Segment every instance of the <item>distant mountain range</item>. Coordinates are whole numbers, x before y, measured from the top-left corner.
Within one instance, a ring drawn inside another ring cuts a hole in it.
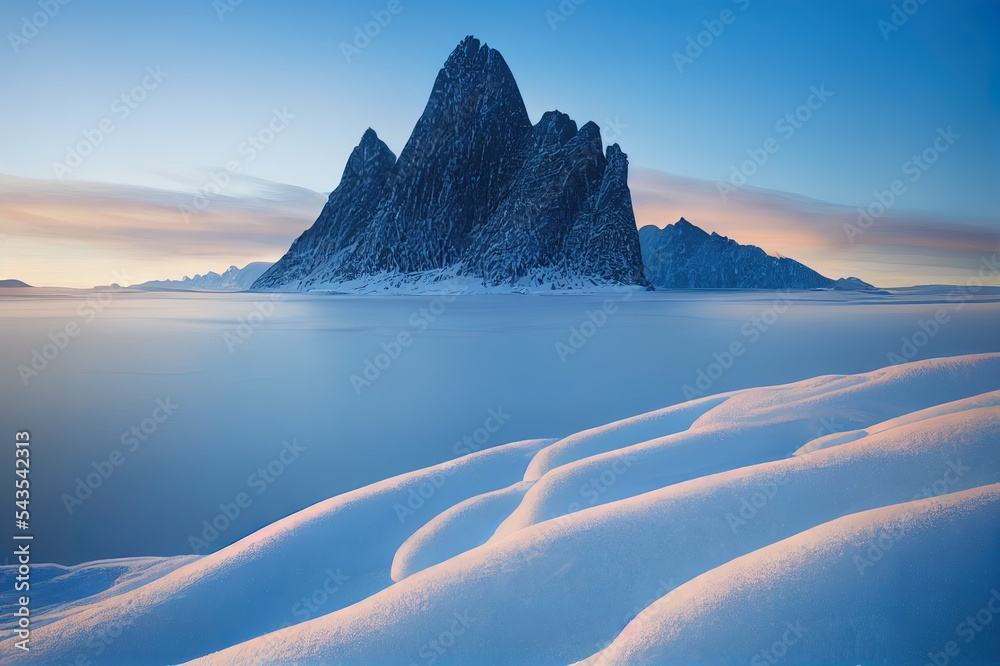
[[[0,288],[30,288],[31,286],[24,282],[19,280],[13,279],[4,279],[0,281]]]
[[[661,228],[650,225],[640,228],[639,234],[645,277],[655,288],[668,289],[716,288],[741,289],[872,289],[872,286],[856,278],[833,280],[792,259],[768,255],[764,250],[752,245],[742,245],[733,240],[715,233],[709,234],[682,217],[677,223]]]
[[[182,280],[173,280],[151,281],[131,286],[145,290],[203,290],[226,291],[247,291],[259,277],[273,265],[267,262],[253,262],[242,268],[231,266],[223,273],[210,272],[192,277],[185,276]]]

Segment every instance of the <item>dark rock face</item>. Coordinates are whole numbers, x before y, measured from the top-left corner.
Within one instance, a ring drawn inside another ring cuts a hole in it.
[[[349,158],[339,186],[333,191],[315,223],[294,241],[287,253],[253,284],[254,289],[277,288],[292,282],[298,282],[301,288],[308,288],[308,284],[356,245],[357,239],[370,224],[385,191],[386,182],[396,162],[395,156],[372,129],[368,129]]]
[[[588,275],[598,275],[607,280],[628,284],[646,284],[638,235],[632,231],[636,226],[631,197],[627,184],[627,157],[616,143],[607,149],[606,164],[600,186],[592,206],[578,217],[567,239],[566,253],[574,261],[577,272]]]
[[[436,79],[429,101],[400,156],[374,223],[365,230],[356,249],[347,260],[353,273],[369,274],[381,271],[413,272],[443,267],[458,262],[470,231],[490,215],[518,165],[518,148],[531,125],[514,78],[500,54],[468,37],[450,56]]]
[[[439,73],[426,106],[398,160],[370,129],[352,155],[342,181],[312,228],[295,241],[286,255],[253,286],[257,289],[299,289],[386,274],[407,275],[447,268],[491,286],[524,281],[571,282],[581,277],[598,283],[645,284],[631,199],[627,184],[627,159],[616,144],[603,151],[599,128],[590,122],[579,129],[569,117],[557,111],[548,112],[532,127],[516,83],[501,54],[469,36],[455,49]]]
[[[682,218],[677,223],[661,229],[648,225],[638,231],[646,277],[654,287],[678,289],[690,288],[795,289],[832,288],[838,283],[791,259],[772,257],[756,246],[742,245],[726,237],[707,233]]]
[[[635,222],[627,180],[627,159],[616,145],[609,147],[606,156],[602,151],[599,127],[589,122],[578,130],[570,117],[558,112],[548,112],[530,132],[518,160],[521,166],[499,205],[486,222],[475,230],[463,259],[468,269],[493,285],[528,275],[540,269],[556,274],[584,276],[621,284],[644,284]]]

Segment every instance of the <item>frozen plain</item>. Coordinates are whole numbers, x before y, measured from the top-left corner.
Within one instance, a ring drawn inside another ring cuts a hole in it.
[[[482,445],[551,437],[456,460],[462,471],[423,480],[452,479],[411,515],[394,508],[388,516],[392,534],[352,541],[310,582],[311,561],[296,579],[310,591],[333,578],[339,596],[313,612],[295,608],[293,596],[248,623],[226,626],[186,646],[167,645],[151,626],[186,615],[176,587],[161,581],[129,593],[148,608],[101,656],[128,663],[171,662],[192,658],[358,601],[398,579],[402,583],[338,615],[340,620],[292,641],[321,651],[294,657],[324,661],[427,661],[419,651],[441,613],[426,612],[428,625],[412,636],[392,625],[389,609],[404,607],[413,593],[433,606],[433,590],[446,601],[470,597],[463,572],[443,574],[439,585],[420,586],[408,580],[448,568],[422,569],[483,542],[499,527],[491,547],[512,550],[523,529],[566,528],[552,507],[601,469],[586,469],[626,446],[645,443],[611,470],[642,470],[600,493],[592,511],[627,511],[626,502],[662,487],[681,488],[708,474],[788,458],[794,448],[827,436],[808,450],[830,456],[832,438],[861,443],[886,455],[899,450],[876,425],[930,408],[945,433],[955,430],[954,413],[977,415],[966,427],[984,457],[963,488],[996,483],[989,466],[996,461],[995,400],[988,394],[971,408],[938,406],[1000,390],[995,358],[976,359],[975,378],[949,383],[935,376],[909,388],[873,388],[871,393],[787,416],[742,423],[724,410],[727,399],[707,399],[641,423],[621,440],[578,436],[553,446],[551,439],[705,395],[817,377],[872,371],[898,361],[999,351],[997,292],[925,288],[887,294],[683,292],[556,296],[379,297],[288,296],[267,309],[267,295],[117,293],[91,321],[79,315],[80,293],[31,297],[3,294],[5,383],[4,427],[23,429],[14,419],[34,421],[33,439],[55,442],[36,457],[38,469],[51,469],[52,486],[36,492],[54,505],[40,510],[38,533],[62,536],[47,560],[68,564],[107,557],[190,554],[190,536],[242,490],[254,500],[204,552],[209,552],[311,504],[368,483],[468,453],[480,427],[498,425]],[[173,576],[204,590],[205,579],[237,585],[213,572],[210,560],[132,560],[74,570],[39,593],[51,606],[39,635],[60,658],[93,653],[93,626],[109,626],[124,592],[179,566]],[[515,655],[470,639],[437,658],[457,662],[526,659],[552,664],[583,659],[613,640],[632,615],[697,572],[675,564],[681,573],[649,579],[625,568],[619,573],[636,586],[612,613],[592,613],[580,635],[560,634],[547,624],[538,642]],[[70,515],[59,496],[119,444],[121,432],[146,418],[166,396],[180,406]],[[17,370],[53,331],[78,318],[81,332],[27,386]],[[282,440],[294,440],[304,450],[257,496],[247,474],[281,456]],[[412,340],[369,386],[350,381],[402,333]],[[839,516],[913,498],[906,486],[896,495],[810,513],[816,527]],[[633,640],[608,648],[607,659],[645,660],[621,655],[671,654],[668,645]],[[365,652],[363,630],[350,630],[353,642],[330,638],[358,623],[399,640]],[[274,636],[248,648],[281,664],[291,655]],[[786,535],[780,523],[752,547],[763,547],[814,526],[803,522]],[[494,600],[534,585],[526,572],[520,585],[499,577]],[[947,459],[938,457],[899,476],[904,486]],[[482,632],[502,642],[503,617],[481,622]],[[708,433],[684,432],[698,418],[718,421]],[[743,551],[720,548],[707,551],[724,564]],[[379,562],[371,571],[347,573],[354,559]],[[838,460],[827,467],[863,470],[869,462]],[[596,591],[565,580],[562,588],[584,597]],[[271,314],[253,318],[247,338],[237,328],[254,310]],[[989,512],[988,496],[961,499]],[[104,596],[68,606],[64,602],[96,592]],[[541,544],[566,547],[542,529]],[[120,425],[102,438],[99,429],[115,418]],[[854,538],[855,528],[835,528],[838,538]],[[338,518],[349,526],[363,507]],[[541,605],[542,616],[570,617]],[[797,444],[789,449],[771,444],[776,438]],[[261,600],[274,593],[258,580]]]

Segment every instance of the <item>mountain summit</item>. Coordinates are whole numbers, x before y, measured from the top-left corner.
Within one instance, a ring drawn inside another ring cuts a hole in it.
[[[428,103],[398,159],[370,128],[350,157],[343,176],[314,225],[295,240],[288,252],[253,285],[255,289],[306,290],[316,288],[336,289],[348,282],[359,287],[455,277],[486,286],[569,288],[574,286],[645,285],[639,242],[627,179],[628,160],[617,144],[603,148],[598,126],[591,122],[579,127],[565,114],[551,110],[532,126],[514,77],[500,53],[470,36],[457,45],[436,77]]]

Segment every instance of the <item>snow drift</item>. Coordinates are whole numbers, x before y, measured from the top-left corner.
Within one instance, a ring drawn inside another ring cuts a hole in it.
[[[997,633],[980,632],[968,644],[955,626],[988,605],[998,585],[1000,481],[1000,353],[916,362],[853,376],[827,376],[783,386],[744,390],[670,407],[567,437],[503,445],[341,495],[294,514],[211,556],[158,562],[158,574],[83,588],[89,564],[70,569],[62,602],[54,595],[36,619],[32,657],[70,663],[80,655],[97,663],[174,663],[201,658],[201,663],[516,663],[520,664],[741,662],[786,651],[789,663],[910,662],[954,648],[973,661],[995,653]],[[115,639],[91,648],[95,633],[114,627]],[[10,640],[0,644],[0,658],[18,661]]]
[[[792,663],[854,664],[858,663],[945,664],[958,657],[961,664],[994,663],[1000,653],[1000,634],[992,624],[1000,620],[1000,569],[995,565],[1000,543],[1000,484],[870,511],[835,520],[732,561],[701,576],[654,603],[626,627],[610,647],[589,662],[607,664],[773,663],[785,658]]]

